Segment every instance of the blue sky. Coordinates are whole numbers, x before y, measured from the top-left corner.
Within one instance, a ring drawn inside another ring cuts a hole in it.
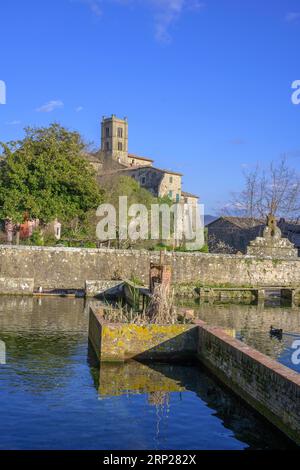
[[[101,117],[112,113],[129,118],[129,146],[131,151],[154,158],[158,166],[184,172],[184,189],[198,194],[210,214],[228,200],[230,191],[241,189],[243,168],[252,168],[258,161],[264,164],[286,152],[291,165],[300,170],[300,105],[296,106],[291,103],[291,83],[300,78],[300,0],[31,0],[1,0],[0,19],[0,78],[7,84],[7,105],[0,105],[0,141],[21,138],[25,125],[46,125],[55,121],[81,132],[87,141],[99,146]]]

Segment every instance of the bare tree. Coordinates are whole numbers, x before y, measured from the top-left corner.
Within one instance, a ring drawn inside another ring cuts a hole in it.
[[[210,235],[208,238],[209,253],[213,253],[232,254],[236,253],[236,250],[231,246],[222,240],[218,240],[215,235]]]
[[[244,172],[245,186],[241,192],[232,194],[230,204],[226,206],[225,212],[236,215],[253,218],[265,218],[269,213],[278,216],[289,217],[294,219],[298,219],[300,210],[300,179],[298,173],[293,169],[288,166],[286,157],[282,156],[279,162],[272,162],[267,170],[259,168],[258,164],[254,171],[248,172]]]

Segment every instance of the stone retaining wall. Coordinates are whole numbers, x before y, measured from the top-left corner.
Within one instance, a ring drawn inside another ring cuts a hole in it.
[[[84,289],[86,280],[97,280],[106,281],[139,278],[147,285],[149,281],[149,270],[150,262],[158,263],[161,255],[157,252],[130,250],[94,249],[55,247],[0,246],[0,278],[34,278],[35,288],[41,286],[45,289]],[[258,258],[247,256],[207,254],[203,253],[169,253],[165,254],[165,261],[172,266],[173,278],[173,283],[182,284],[192,283],[216,286],[220,285],[237,286],[300,286],[300,258],[288,260],[271,258]]]
[[[121,295],[123,286],[123,283],[119,281],[107,280],[87,280],[85,284],[85,293],[87,297],[97,297],[101,296],[105,294],[107,299],[110,296],[114,296]]]
[[[26,278],[6,278],[0,277],[0,293],[6,295],[32,295],[34,290],[34,279]]]
[[[222,381],[266,418],[292,439],[300,445],[300,375],[239,341],[230,337],[220,328],[210,327],[201,321],[195,322],[199,327],[198,359]]]
[[[171,325],[158,325],[154,324],[144,325],[138,325],[130,323],[109,323],[103,319],[103,309],[90,306],[89,337],[96,354],[99,360],[105,362],[123,362],[132,359],[147,361],[157,361],[162,360],[181,361],[189,357],[194,357],[197,351],[198,329],[195,325],[183,325],[179,324]]]

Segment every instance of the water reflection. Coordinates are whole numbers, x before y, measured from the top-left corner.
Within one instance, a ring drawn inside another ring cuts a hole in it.
[[[0,298],[0,339],[5,348],[5,362],[8,372],[5,376],[1,376],[0,381],[6,380],[6,386],[14,389],[21,387],[36,394],[41,394],[61,386],[72,375],[72,371],[68,366],[71,357],[78,347],[78,341],[86,341],[86,333],[88,325],[88,316],[84,309],[84,301],[80,299],[48,298],[19,297],[7,296]]]
[[[234,396],[196,365],[178,366],[162,364],[148,365],[137,363],[130,363],[123,365],[105,364],[100,367],[88,345],[87,331],[88,325],[88,307],[82,299],[1,297],[0,302],[0,340],[6,344],[6,364],[0,364],[0,403],[1,409],[0,432],[0,449],[233,449],[258,448],[287,448],[292,444],[266,424]]]
[[[293,445],[287,440],[282,441],[283,436],[267,424],[235,396],[217,382],[196,364],[187,366],[163,364],[142,364],[136,361],[132,361],[123,365],[106,363],[99,365],[97,372],[94,365],[94,375],[95,385],[101,399],[111,398],[111,396],[124,396],[129,397],[133,394],[147,394],[147,403],[156,409],[157,425],[156,441],[159,449],[163,447],[160,441],[162,427],[168,428],[168,422],[173,413],[173,407],[177,409],[175,399],[176,395],[181,402],[188,400],[188,396],[192,393],[196,400],[190,408],[190,412],[186,417],[186,430],[191,433],[193,428],[198,426],[194,424],[199,419],[207,438],[211,433],[212,416],[217,417],[222,426],[225,434],[225,429],[229,430],[237,441],[245,443],[246,447],[253,449],[282,449]],[[216,447],[211,448],[218,448],[218,444],[214,443]]]
[[[284,307],[279,305],[275,307],[262,303],[258,305],[234,304],[214,302],[216,303],[205,303],[189,305],[195,312],[195,316],[210,325],[214,326],[218,326],[228,330],[231,334],[254,348],[293,369],[300,372],[300,366],[292,363],[291,359],[292,353],[292,344],[295,339],[300,337],[300,307]],[[275,337],[270,336],[270,328],[271,324],[275,328],[283,329],[282,341]]]
[[[67,333],[88,331],[88,310],[85,306],[84,300],[82,299],[55,297],[42,297],[0,296],[0,332],[9,331],[34,332],[49,333],[58,331]]]

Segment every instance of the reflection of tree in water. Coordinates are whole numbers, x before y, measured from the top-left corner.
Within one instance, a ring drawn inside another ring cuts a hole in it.
[[[187,391],[192,391],[212,410],[212,414],[221,420],[224,427],[232,431],[233,435],[240,441],[246,443],[250,449],[277,449],[294,448],[293,444],[274,428],[266,422],[254,411],[246,405],[243,401],[217,381],[213,376],[202,370],[200,364],[196,367],[176,366],[169,366],[158,364],[151,364],[150,367],[181,383]],[[170,409],[168,404],[168,415]],[[193,419],[197,419],[194,415]]]
[[[151,405],[162,408],[167,407],[169,406],[170,396],[169,392],[164,392],[156,391],[148,394],[148,403]]]
[[[12,382],[12,386],[17,387],[21,382],[23,390],[25,388],[32,393],[39,394],[57,388],[61,388],[64,383],[73,375],[74,371],[71,356],[75,354],[80,342],[85,342],[85,337],[82,335],[46,334],[40,333],[1,333],[0,339],[5,342],[7,351],[7,363],[10,367],[11,373],[7,374],[6,379]]]
[[[156,434],[155,439],[157,443],[157,448],[161,447],[161,429],[164,423],[167,429],[170,409],[170,394],[171,393],[167,392],[156,391],[148,394],[148,403],[151,405],[156,407]]]

